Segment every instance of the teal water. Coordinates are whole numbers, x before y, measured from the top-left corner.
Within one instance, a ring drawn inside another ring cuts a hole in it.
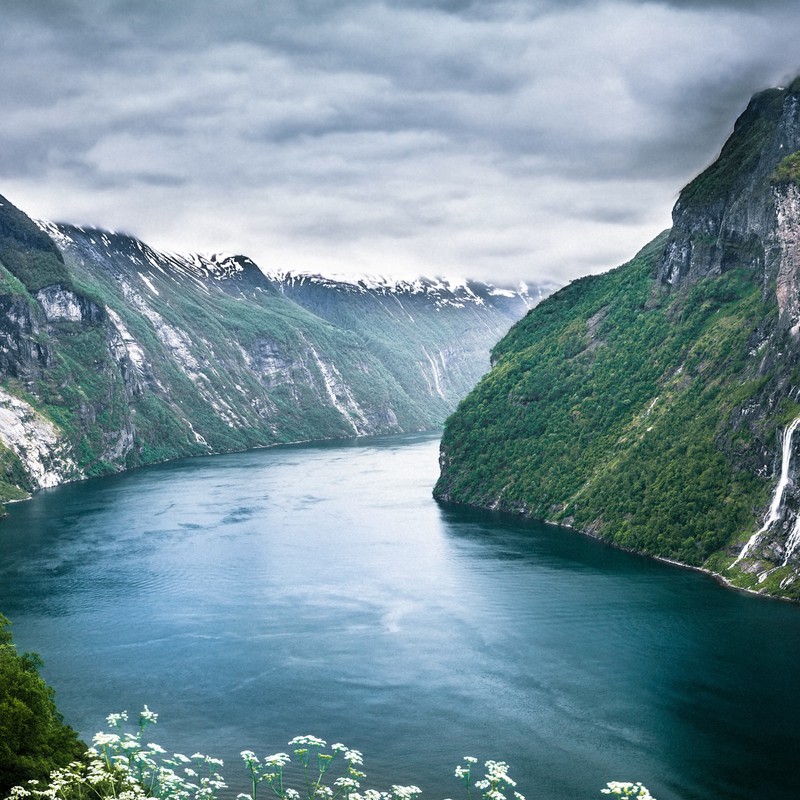
[[[29,502],[15,505],[0,526],[0,610],[12,619],[19,647],[39,651],[65,717],[87,737],[103,727],[107,713],[148,705],[162,716],[150,739],[189,754],[199,750],[226,759],[225,776],[236,792],[245,789],[238,754],[245,747],[262,754],[284,750],[290,737],[307,732],[363,750],[369,786],[416,782],[430,799],[461,796],[451,771],[464,754],[507,760],[526,798],[572,799],[597,797],[606,780],[642,780],[659,800],[800,797],[800,608],[728,591],[706,576],[624,553],[572,532],[490,514],[439,507],[429,494],[437,473],[438,439],[427,435],[280,448],[185,461],[42,492]]]

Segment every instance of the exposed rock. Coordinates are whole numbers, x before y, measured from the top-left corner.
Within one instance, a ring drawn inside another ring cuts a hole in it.
[[[0,441],[19,456],[26,467],[35,486],[41,488],[54,486],[79,476],[77,468],[70,445],[53,423],[41,416],[32,406],[20,399],[0,389]]]
[[[78,295],[72,291],[56,285],[52,285],[38,291],[34,296],[42,308],[47,322],[66,322],[87,323],[98,322],[103,318],[103,314],[97,306],[86,298]]]

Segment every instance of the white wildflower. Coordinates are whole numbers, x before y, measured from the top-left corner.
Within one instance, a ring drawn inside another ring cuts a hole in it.
[[[421,794],[421,789],[413,785],[407,786],[403,786],[393,785],[391,788],[393,795],[399,800],[412,800],[416,795]]]
[[[316,747],[326,747],[326,741],[317,737],[310,735],[306,735],[304,736],[299,736],[292,739],[288,744],[291,746],[300,745],[304,745]]]
[[[335,780],[334,785],[351,791],[359,788],[360,786],[358,781],[350,777],[340,777]]]
[[[625,798],[635,798],[635,800],[654,800],[648,789],[640,782],[635,783],[629,782],[612,781],[607,783],[607,787],[600,791],[605,794],[611,794]]]
[[[120,742],[120,737],[116,734],[111,733],[97,732],[93,738],[93,743],[98,746],[101,747],[112,745]]]
[[[281,767],[291,762],[291,759],[289,755],[285,753],[277,753],[272,755],[271,755],[264,758],[264,764],[270,766],[277,767]]]
[[[508,766],[505,762],[499,762],[490,760],[484,763],[487,771],[487,777],[493,782],[504,782],[511,786],[515,786],[516,782],[511,779],[507,774]]]

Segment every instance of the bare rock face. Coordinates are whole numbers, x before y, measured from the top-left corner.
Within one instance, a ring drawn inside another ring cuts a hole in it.
[[[776,293],[780,318],[783,325],[788,327],[792,336],[797,337],[800,330],[800,227],[797,223],[800,219],[800,188],[793,184],[774,190],[775,223],[774,236],[779,252],[776,281]]]
[[[42,310],[48,323],[59,322],[92,323],[101,322],[105,315],[98,306],[85,297],[71,290],[57,285],[42,288],[34,295]]]
[[[51,487],[59,484],[70,478],[80,477],[80,473],[72,456],[70,443],[57,427],[33,408],[30,404],[0,389],[0,440],[7,447],[18,454],[27,468],[33,484],[37,488]]]
[[[0,373],[17,378],[38,373],[49,364],[50,356],[48,348],[42,336],[46,321],[38,309],[23,297],[18,295],[0,295]]]
[[[673,226],[659,269],[659,279],[666,285],[676,287],[705,276],[742,266],[766,272],[774,271],[781,260],[780,249],[776,249],[775,234],[778,213],[772,180],[775,169],[785,158],[800,149],[800,81],[795,80],[789,88],[768,90],[755,95],[735,125],[733,133],[724,146],[718,159],[682,191],[673,211]]]

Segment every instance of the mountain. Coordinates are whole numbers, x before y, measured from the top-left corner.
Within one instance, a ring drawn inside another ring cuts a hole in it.
[[[21,498],[40,487],[183,456],[236,450],[286,442],[437,428],[488,366],[489,347],[540,298],[523,288],[510,290],[473,282],[458,283],[421,279],[410,283],[370,280],[340,282],[319,276],[267,275],[241,255],[184,256],[161,252],[128,235],[32,220],[0,196],[0,500]]]
[[[434,492],[440,500],[519,513],[568,525],[625,548],[706,569],[739,587],[800,600],[800,437],[794,434],[800,423],[800,81],[754,95],[715,162],[682,190],[674,209],[672,228],[655,239],[630,262],[603,275],[580,279],[552,295],[514,326],[492,351],[493,367],[447,422],[441,448],[441,475]]]

